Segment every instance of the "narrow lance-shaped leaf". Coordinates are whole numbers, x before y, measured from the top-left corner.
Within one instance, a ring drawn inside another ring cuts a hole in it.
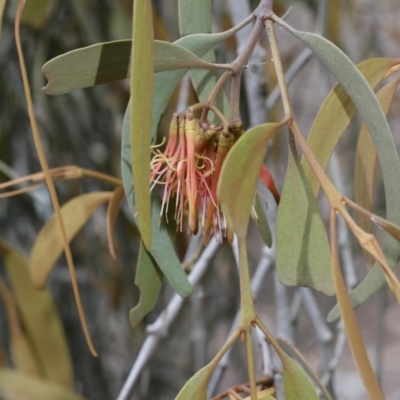
[[[89,87],[130,77],[131,72],[130,63],[131,40],[116,41],[101,43],[68,52],[52,59],[42,66],[42,71],[48,81],[47,85],[43,89],[44,93],[50,95],[66,93],[73,90]],[[207,69],[230,69],[229,64],[217,64],[203,60],[190,51],[178,44],[154,40],[154,55],[153,64],[155,73],[166,71],[194,68]]]
[[[228,154],[223,166],[218,186],[218,199],[230,225],[236,234],[242,237],[246,236],[250,213],[257,183],[262,163],[269,141],[277,131],[287,123],[286,120],[278,123],[271,123],[260,125],[251,129],[242,136],[233,147]],[[239,197],[237,193],[241,194]]]
[[[155,193],[152,197],[152,246],[150,253],[172,286],[181,296],[186,297],[192,293],[192,287],[187,278],[182,268],[171,241],[164,223],[160,221],[160,202]],[[135,216],[137,211],[134,195],[135,189],[131,171],[130,130],[130,124],[129,111],[125,115],[122,132],[122,175],[126,196],[132,215]],[[137,223],[136,217],[134,222]],[[157,272],[153,271],[154,275]]]
[[[354,173],[354,194],[355,202],[362,207],[371,212],[373,211],[373,198],[375,175],[377,156],[374,144],[365,124],[363,124],[359,134],[356,151]],[[389,83],[379,90],[377,94],[378,101],[379,101],[386,116],[387,115],[395,93],[400,80],[398,79]],[[372,233],[372,223],[369,219],[363,218],[359,213],[358,224],[366,232]],[[364,251],[364,257],[369,267],[373,265],[373,260],[369,254]]]
[[[278,278],[284,285],[295,286],[306,286],[323,292],[328,295],[334,295],[334,288],[330,270],[330,249],[324,223],[321,216],[316,200],[311,191],[298,158],[294,141],[290,140],[287,171],[277,215],[276,232],[276,262]]]
[[[9,369],[4,368],[0,370],[0,391],[2,396],[2,400],[50,400],[85,400],[85,398],[68,390],[63,387],[52,382],[47,381],[19,372]]]
[[[132,56],[130,71],[131,80],[130,113],[130,141],[131,163],[133,179],[135,183],[136,190],[134,194],[139,226],[143,242],[148,250],[151,246],[151,231],[152,227],[151,220],[150,181],[150,167],[149,169],[152,121],[153,91],[153,59],[154,55],[152,9],[150,0],[136,0],[134,4],[133,11]]]
[[[47,379],[70,389],[73,384],[73,377],[72,364],[70,354],[60,318],[53,302],[47,291],[35,289],[30,279],[27,262],[23,256],[4,242],[0,240],[0,251],[7,275],[13,289],[20,313],[25,332],[32,347],[38,364],[40,374]]]
[[[330,91],[320,109],[315,119],[307,140],[308,145],[312,151],[321,167],[325,169],[339,141],[348,126],[357,113],[357,109],[347,92],[339,83]],[[400,60],[396,60],[383,58],[374,58],[360,63],[357,68],[367,81],[371,88],[375,88],[388,72],[393,67],[398,64]],[[320,184],[304,155],[301,162],[312,191],[316,197],[320,188]]]
[[[387,120],[374,93],[366,80],[346,55],[329,41],[315,34],[297,31],[281,20],[279,23],[311,49],[314,53],[328,68],[335,76],[353,101],[361,115],[375,144],[382,172],[385,189],[386,201],[387,219],[400,226],[400,182],[398,178],[400,174],[400,161]],[[384,275],[379,265],[376,263],[366,277],[350,295],[354,307],[363,303],[381,287],[385,280]],[[400,246],[391,236],[385,238],[383,249],[390,266],[395,269],[400,257]],[[335,314],[330,314],[330,318],[338,315],[336,310]]]
[[[0,278],[0,294],[2,298],[7,317],[8,326],[10,337],[10,351],[13,364],[13,367],[21,372],[33,375],[40,376],[37,364],[31,348],[21,325],[17,305],[13,295],[2,278]]]
[[[363,341],[352,306],[340,268],[337,243],[336,214],[334,210],[331,210],[331,216],[330,221],[331,225],[332,271],[337,297],[337,299],[350,347],[355,361],[365,386],[368,392],[370,399],[381,400],[385,399],[371,366]]]
[[[53,215],[41,230],[38,235],[32,250],[29,262],[29,268],[32,281],[36,287],[43,289],[45,286],[49,275],[63,251],[63,243],[56,217]],[[65,204],[61,209],[62,216],[65,224],[65,229],[68,241],[71,241],[96,210],[111,198],[113,192],[93,192],[76,197]]]
[[[154,307],[158,298],[159,293],[161,289],[163,274],[151,258],[141,242],[138,260],[136,268],[135,284],[139,288],[140,294],[140,298],[139,302],[130,312],[129,318],[132,326],[135,327]]]

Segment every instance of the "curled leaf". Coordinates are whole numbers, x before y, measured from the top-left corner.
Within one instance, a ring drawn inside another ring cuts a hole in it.
[[[43,289],[45,286],[49,275],[55,264],[63,251],[63,243],[56,217],[53,215],[41,230],[38,235],[32,250],[29,262],[29,270],[32,281],[36,287]],[[65,224],[65,229],[68,241],[70,242],[84,225],[96,210],[105,203],[110,200],[113,192],[93,192],[76,197],[65,204],[61,209],[62,216]]]
[[[123,186],[118,186],[114,191],[111,198],[108,206],[107,217],[107,235],[108,239],[109,251],[115,262],[117,260],[117,256],[115,251],[114,240],[114,234],[115,226],[119,210],[121,203],[125,196],[125,194]]]

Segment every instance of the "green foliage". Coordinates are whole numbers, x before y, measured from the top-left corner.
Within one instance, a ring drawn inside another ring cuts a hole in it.
[[[373,90],[386,78],[399,69],[399,60],[383,58],[367,60],[357,66],[335,45],[321,36],[296,30],[272,13],[272,1],[260,0],[258,8],[239,25],[221,33],[212,33],[212,0],[178,0],[178,17],[180,38],[174,42],[154,40],[154,18],[160,20],[150,0],[137,0],[133,4],[132,37],[128,40],[99,43],[63,54],[47,62],[42,70],[48,81],[43,93],[53,95],[130,78],[130,93],[122,128],[121,146],[122,180],[100,173],[72,166],[48,169],[34,112],[19,36],[19,23],[23,2],[18,7],[16,27],[17,44],[31,126],[42,172],[1,185],[2,190],[17,185],[8,195],[24,193],[46,182],[55,211],[37,236],[27,269],[24,259],[4,242],[0,242],[0,249],[12,290],[0,279],[0,290],[7,311],[15,370],[0,369],[0,388],[5,399],[18,398],[76,400],[82,398],[72,392],[73,381],[71,362],[58,314],[46,292],[38,292],[33,285],[44,290],[49,274],[64,250],[66,254],[79,314],[89,347],[95,355],[82,308],[69,244],[95,211],[108,202],[107,235],[111,258],[118,260],[114,243],[117,216],[124,196],[140,236],[134,245],[138,252],[135,283],[140,292],[139,302],[130,312],[130,324],[135,327],[154,308],[161,290],[163,275],[181,297],[188,297],[194,290],[179,259],[186,247],[186,230],[192,235],[202,232],[205,246],[210,239],[233,243],[237,234],[240,292],[240,318],[234,333],[212,360],[189,380],[180,391],[176,400],[206,400],[209,381],[224,355],[239,337],[245,344],[249,384],[229,389],[225,397],[234,396],[242,389],[250,394],[248,400],[273,399],[274,387],[264,388],[257,384],[252,329],[258,327],[281,360],[285,400],[315,400],[319,398],[314,385],[319,387],[327,399],[332,398],[299,352],[287,342],[276,340],[258,316],[250,283],[247,239],[249,218],[253,216],[265,245],[272,247],[272,233],[256,191],[259,177],[273,194],[278,206],[276,225],[276,273],[281,282],[289,286],[305,286],[337,297],[338,305],[328,316],[330,322],[342,315],[352,353],[368,393],[374,399],[385,399],[369,362],[353,310],[374,294],[386,280],[400,303],[400,284],[393,271],[400,257],[400,184],[400,161],[386,117],[400,79],[391,81],[375,95]],[[306,141],[294,114],[273,23],[278,23],[309,48],[339,81],[326,98],[316,118]],[[267,122],[244,131],[240,110],[242,73],[250,68],[252,54],[266,27],[273,60],[272,80],[278,80],[285,117],[279,122]],[[356,154],[355,195],[357,204],[341,194],[325,173],[330,158],[358,110],[364,121]],[[336,221],[336,214],[341,215],[363,248],[376,262],[364,280],[348,295],[339,264]],[[286,125],[289,130],[288,162],[281,198],[263,161],[272,138]],[[53,179],[93,178],[115,186],[113,191],[95,191],[77,196],[60,208]],[[184,109],[173,115],[168,136],[162,131],[167,143],[155,144],[167,105],[174,103],[173,93],[186,73],[189,73],[194,91]],[[214,47],[256,20],[247,42],[231,64],[218,64]],[[385,188],[387,220],[372,214],[375,165],[379,160]],[[38,30],[46,22],[49,3],[44,0],[36,10],[22,16],[26,23]],[[331,247],[317,200],[320,186],[324,191],[330,212]],[[346,208],[355,209],[361,218],[367,218],[385,231],[383,250],[374,236],[371,223],[356,223]],[[332,16],[340,17],[340,7],[331,5]],[[5,2],[0,0],[0,29]],[[229,101],[224,89],[228,81],[231,85]],[[303,151],[303,159],[300,163],[296,145]],[[337,31],[331,27],[333,39],[338,40]],[[96,38],[96,28],[86,27]],[[159,30],[155,37],[168,37]],[[32,186],[18,187],[28,181]],[[274,3],[282,10],[282,2]]]

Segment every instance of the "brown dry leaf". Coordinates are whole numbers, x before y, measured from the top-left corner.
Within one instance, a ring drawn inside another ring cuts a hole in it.
[[[118,214],[122,201],[125,197],[125,192],[123,186],[120,186],[115,189],[109,202],[107,214],[107,233],[109,250],[110,254],[115,261],[117,261],[117,256],[115,251],[114,240],[114,235],[115,226]]]
[[[332,273],[334,280],[338,303],[343,320],[348,340],[354,359],[370,398],[376,400],[386,400],[372,369],[363,341],[357,322],[355,315],[340,268],[339,261],[337,241],[336,214],[334,210],[331,210],[331,241],[332,263]],[[364,232],[354,223],[357,228],[366,235],[373,236]],[[362,242],[356,234],[362,246],[364,247]]]

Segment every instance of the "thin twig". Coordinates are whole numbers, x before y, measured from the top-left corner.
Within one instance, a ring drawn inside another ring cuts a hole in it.
[[[147,336],[124,385],[117,399],[118,400],[128,400],[144,368],[154,353],[161,338],[167,334],[169,328],[176,318],[185,300],[177,294],[175,294],[168,305],[160,315],[155,322],[148,326],[146,331]],[[196,286],[203,276],[212,259],[220,246],[220,243],[212,239],[204,250],[199,259],[193,268],[188,278],[192,285]]]

